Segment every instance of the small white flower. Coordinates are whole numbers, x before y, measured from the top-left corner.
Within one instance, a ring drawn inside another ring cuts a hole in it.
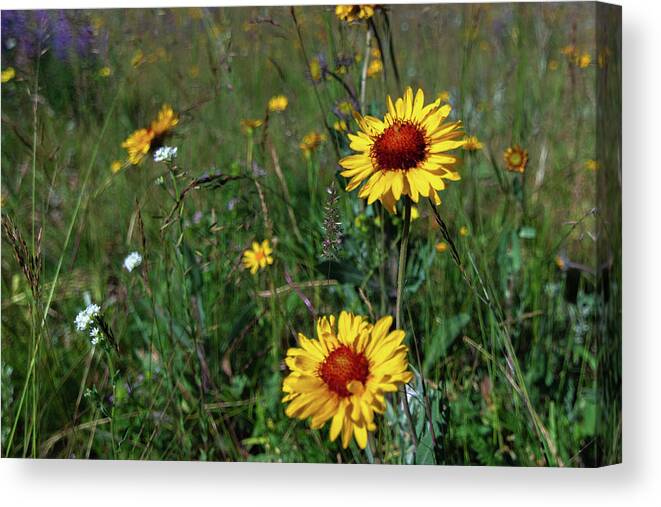
[[[162,146],[155,151],[153,157],[155,162],[172,161],[177,155],[177,147]]]
[[[141,264],[142,260],[142,256],[137,252],[131,252],[125,259],[123,264],[125,269],[130,272]]]
[[[95,346],[99,343],[101,337],[99,327],[95,327],[90,330],[91,343],[94,347]]]
[[[100,311],[100,307],[95,304],[89,304],[86,308],[78,313],[75,319],[75,326],[78,331],[82,331],[86,330],[94,318],[98,315]]]

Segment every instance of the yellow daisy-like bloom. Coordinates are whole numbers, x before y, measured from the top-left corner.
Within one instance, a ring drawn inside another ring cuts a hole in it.
[[[443,241],[441,241],[435,245],[435,248],[438,253],[442,253],[448,250],[448,248],[449,248],[447,243]]]
[[[341,21],[350,22],[371,18],[374,15],[375,5],[337,5],[335,11],[336,15]]]
[[[303,152],[305,156],[309,156],[313,151],[317,149],[322,142],[325,141],[326,137],[325,135],[314,132],[310,132],[304,136],[299,146]]]
[[[591,57],[588,53],[584,53],[579,56],[577,60],[577,65],[581,68],[585,68],[589,66],[591,62]]]
[[[465,143],[462,148],[467,151],[477,151],[483,149],[483,143],[480,142],[476,136],[468,136],[464,138]]]
[[[337,322],[334,316],[320,318],[317,322],[317,340],[309,339],[302,334],[298,335],[299,347],[289,349],[285,361],[291,372],[284,380],[282,389],[285,394],[282,401],[289,404],[284,412],[290,417],[304,420],[311,416],[311,428],[318,429],[331,419],[329,439],[333,441],[341,434],[342,448],[347,448],[353,435],[359,447],[365,449],[369,432],[376,429],[374,415],[385,411],[385,393],[397,391],[398,386],[411,380],[413,374],[408,370],[407,347],[402,343],[406,333],[401,330],[390,331],[393,319],[389,316],[381,318],[373,325],[363,317],[342,311]]]
[[[375,59],[370,62],[370,63],[367,70],[367,76],[370,77],[374,77],[381,73],[383,69],[383,64],[381,60],[379,59]]]
[[[1,77],[0,81],[1,83],[5,83],[10,81],[15,78],[16,73],[14,68],[12,67],[7,67],[6,69],[1,72]]]
[[[271,112],[281,112],[285,110],[288,106],[288,100],[286,96],[282,95],[278,95],[271,98],[268,103],[268,110]]]
[[[339,163],[345,170],[341,174],[350,179],[346,191],[352,191],[366,181],[358,195],[370,204],[378,199],[391,212],[395,212],[395,204],[404,195],[408,195],[417,204],[420,196],[432,198],[437,205],[441,202],[437,191],[445,189],[445,180],[457,181],[461,177],[452,169],[458,158],[445,152],[464,146],[464,139],[456,139],[462,136],[461,121],[444,123],[452,108],[449,104],[441,105],[440,99],[424,107],[424,92],[418,89],[414,99],[413,91],[409,86],[403,98],[398,98],[395,103],[388,95],[387,100],[388,111],[383,120],[355,113],[354,116],[361,130],[355,135],[348,133],[351,149],[360,153],[343,158]]]
[[[263,269],[268,265],[273,264],[272,249],[268,240],[264,240],[261,244],[256,241],[252,243],[251,248],[244,252],[242,261],[246,269],[250,269],[251,274],[256,274],[259,269]]]
[[[156,138],[166,135],[170,131],[178,124],[179,120],[170,105],[164,104],[158,114],[157,119],[151,122],[151,128]]]
[[[126,149],[128,153],[128,161],[133,165],[139,164],[149,151],[151,147],[151,143],[154,138],[154,132],[150,129],[140,129],[135,131],[122,143],[122,147]]]
[[[512,147],[508,147],[505,151],[503,156],[507,166],[507,171],[513,172],[524,173],[525,169],[528,159],[528,155],[527,151],[522,149],[518,144]]]

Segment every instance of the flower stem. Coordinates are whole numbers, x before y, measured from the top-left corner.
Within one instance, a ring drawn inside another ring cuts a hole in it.
[[[411,203],[410,198],[406,195],[405,200],[404,221],[402,235],[400,243],[399,261],[398,266],[397,281],[396,304],[396,329],[402,329],[402,298],[405,280],[406,264],[411,217]],[[400,390],[400,395],[404,409],[409,425],[414,448],[414,453],[417,448],[418,442],[415,427],[411,413],[406,392],[406,387],[402,386]]]

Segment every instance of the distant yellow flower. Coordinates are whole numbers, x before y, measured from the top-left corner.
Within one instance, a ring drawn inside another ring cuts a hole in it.
[[[188,73],[191,78],[196,78],[198,77],[200,73],[200,69],[198,65],[192,65],[189,69]]]
[[[381,59],[381,51],[376,47],[375,47],[370,50],[371,57],[375,59]]]
[[[170,105],[164,104],[160,110],[156,119],[150,123],[150,127],[136,130],[122,143],[122,147],[126,149],[128,153],[128,160],[133,165],[138,165],[148,153],[153,146],[162,144],[162,141],[179,122],[178,118]]]
[[[316,132],[310,132],[304,136],[299,146],[303,152],[305,156],[309,156],[312,152],[318,148],[320,144],[326,140],[326,136],[324,134],[320,134]]]
[[[286,96],[282,95],[278,95],[271,98],[268,103],[268,110],[272,112],[281,112],[285,110],[288,106],[288,100]]]
[[[371,18],[374,15],[375,5],[337,5],[335,11],[336,15],[341,21],[350,22]]]
[[[6,83],[10,81],[15,78],[16,73],[14,68],[12,67],[7,67],[6,69],[1,72],[1,83]]]
[[[418,207],[416,206],[412,206],[411,211],[411,222],[418,219],[420,217],[420,213]]]
[[[135,131],[122,143],[122,147],[126,149],[128,153],[128,160],[133,165],[139,164],[149,151],[151,147],[151,143],[154,138],[154,134],[152,130],[143,128]]]
[[[458,181],[460,177],[453,167],[458,158],[446,152],[462,147],[464,143],[463,139],[456,140],[463,135],[460,122],[445,122],[451,110],[450,105],[441,105],[440,100],[424,106],[424,94],[421,89],[414,95],[412,88],[408,87],[403,98],[399,98],[394,102],[387,96],[388,111],[383,120],[355,113],[354,116],[361,130],[356,135],[348,134],[351,149],[357,152],[340,160],[339,164],[345,169],[341,174],[350,180],[346,188],[349,192],[363,185],[358,195],[370,204],[378,199],[391,213],[395,211],[396,202],[405,194],[417,203],[420,196],[431,198],[436,204],[440,204],[439,190],[444,190],[447,181]]]
[[[480,142],[476,136],[466,136],[464,139],[465,144],[463,145],[463,149],[467,151],[477,151],[483,149],[483,143]]]
[[[548,66],[549,70],[554,71],[558,69],[559,65],[558,61],[553,59],[549,61]]]
[[[314,56],[309,64],[309,70],[310,78],[315,82],[319,82],[322,77],[322,71],[321,64],[318,58]]]
[[[375,415],[384,413],[386,409],[385,394],[396,392],[399,386],[409,382],[414,377],[409,370],[407,354],[409,349],[403,344],[405,332],[401,330],[390,331],[393,320],[391,316],[383,317],[372,325],[366,318],[342,311],[337,322],[335,316],[322,317],[317,322],[317,339],[310,339],[298,333],[298,347],[288,349],[285,362],[291,372],[283,381],[282,391],[286,394],[281,401],[288,404],[285,410],[286,416],[303,420],[311,418],[310,425],[312,429],[320,429],[330,420],[329,440],[334,441],[341,435],[342,448],[347,448],[353,437],[360,448],[364,449],[367,445],[368,433],[376,430]]]
[[[445,90],[446,91],[442,91],[437,94],[437,99],[442,102],[449,103],[450,98],[450,94],[449,91]]]
[[[596,160],[591,159],[586,161],[584,165],[585,169],[589,170],[590,171],[594,171],[598,170],[600,166],[597,160]]]
[[[508,171],[513,172],[524,173],[528,159],[528,155],[527,151],[522,149],[519,145],[515,145],[506,149],[503,155],[507,166]]]
[[[367,232],[368,230],[367,221],[367,217],[365,214],[361,213],[355,217],[354,222],[355,227],[362,232]]]
[[[139,50],[136,50],[131,60],[131,64],[133,67],[137,67],[141,65],[146,61],[145,58],[144,54],[142,50],[138,49]]]
[[[344,120],[337,120],[339,121],[335,121],[333,125],[333,129],[339,132],[345,132],[348,130],[348,126]]]
[[[343,115],[345,116],[349,116],[353,114],[354,110],[354,105],[349,101],[344,101],[340,102],[337,107],[338,107],[338,111]]]
[[[99,76],[105,78],[109,77],[112,73],[112,69],[110,67],[106,66],[105,66],[98,70],[98,72]]]
[[[460,236],[465,237],[467,237],[470,233],[469,229],[465,226],[461,226],[459,230],[459,232]]]
[[[589,66],[591,62],[591,57],[588,53],[584,53],[578,58],[577,63],[580,68],[585,68]]]
[[[578,50],[577,49],[574,45],[570,44],[571,45],[567,45],[562,48],[561,49],[561,53],[569,58],[574,58],[577,54]]]
[[[263,123],[263,119],[243,119],[239,122],[244,133],[252,133],[256,129],[260,127]]]
[[[272,249],[268,240],[264,240],[261,244],[256,241],[252,243],[251,248],[244,252],[242,261],[245,268],[250,270],[251,274],[256,274],[258,270],[266,268],[267,265],[273,265]]]
[[[164,104],[159,112],[156,120],[152,121],[151,125],[151,129],[156,137],[158,138],[165,135],[177,125],[179,121],[177,116],[169,104]]]
[[[367,76],[369,77],[373,77],[377,75],[383,71],[383,64],[381,60],[379,59],[373,59],[369,64],[367,71]]]
[[[116,160],[114,161],[113,161],[111,165],[111,169],[112,173],[116,173],[120,171],[122,169],[123,165],[122,161]]]
[[[441,241],[435,245],[435,250],[440,253],[442,253],[448,250],[448,248],[449,248],[447,243],[443,241]]]

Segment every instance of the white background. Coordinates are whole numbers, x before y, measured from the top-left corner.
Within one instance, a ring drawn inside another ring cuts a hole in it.
[[[659,374],[661,367],[660,298],[661,245],[659,241],[661,200],[660,125],[661,84],[659,66],[661,51],[661,1],[622,0],[623,18],[624,226],[624,464],[598,470],[577,470],[494,468],[231,464],[0,460],[0,492],[2,505],[134,505],[145,502],[149,505],[221,505],[237,502],[244,504],[317,506],[322,505],[414,505],[419,502],[434,505],[544,506],[549,505],[653,505],[661,500],[661,423]],[[2,2],[2,8],[111,7],[213,5],[219,2],[181,0],[133,1],[19,1]],[[255,0],[251,2],[228,2],[234,4],[276,4],[285,2]]]

